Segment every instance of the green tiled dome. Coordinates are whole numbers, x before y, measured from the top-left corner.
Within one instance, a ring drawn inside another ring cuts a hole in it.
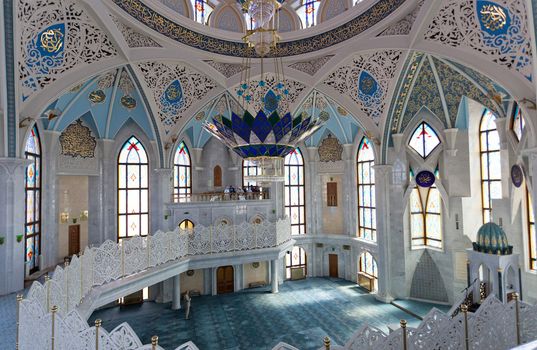
[[[490,222],[485,224],[479,229],[477,237],[477,242],[473,242],[473,249],[477,251],[490,254],[507,255],[512,253],[512,246],[508,245],[508,241],[505,233],[502,228],[493,222]]]

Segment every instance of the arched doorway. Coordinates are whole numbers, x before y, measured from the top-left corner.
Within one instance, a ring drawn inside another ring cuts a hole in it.
[[[230,293],[234,292],[234,271],[233,266],[222,266],[217,269],[217,294],[221,294]]]

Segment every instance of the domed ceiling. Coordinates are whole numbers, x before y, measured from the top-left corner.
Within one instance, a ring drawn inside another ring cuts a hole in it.
[[[400,132],[424,105],[447,127],[458,127],[457,112],[462,98],[471,98],[505,116],[505,101],[534,100],[533,61],[524,0],[444,0],[440,1],[402,0],[364,0],[335,17],[310,28],[287,33],[276,54],[283,56],[285,83],[290,93],[280,103],[281,107],[297,114],[307,108],[313,113],[327,113],[329,120],[308,142],[314,146],[328,133],[337,137],[341,143],[353,143],[360,128],[381,141],[386,148],[391,134]],[[244,72],[241,35],[197,23],[170,8],[175,0],[150,1],[146,0],[38,0],[17,0],[15,13],[20,27],[17,60],[20,115],[37,117],[48,111],[59,113],[55,119],[39,118],[47,129],[60,131],[78,118],[85,118],[99,138],[113,138],[128,119],[136,122],[163,151],[185,131],[198,146],[208,141],[196,118],[209,117],[224,100],[228,110],[238,103],[236,92]],[[249,62],[251,81],[259,80],[263,71],[268,81],[274,69],[272,59],[266,59],[263,69],[256,59]],[[243,108],[255,109],[272,87],[268,84],[253,91],[256,98]],[[489,10],[500,11],[506,20],[497,31],[489,29],[494,19]]]

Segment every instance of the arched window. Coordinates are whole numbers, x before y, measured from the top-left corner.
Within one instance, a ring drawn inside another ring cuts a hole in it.
[[[194,224],[191,220],[187,219],[186,219],[182,221],[178,225],[180,229],[185,230],[193,230],[195,225]]]
[[[368,252],[363,252],[359,258],[359,270],[360,274],[364,275],[373,281],[373,285],[368,288],[372,291],[376,291],[378,286],[378,271],[377,264],[373,256]]]
[[[178,202],[187,197],[192,193],[191,174],[191,160],[189,152],[187,147],[185,143],[181,142],[177,148],[174,159],[174,201]]]
[[[481,164],[482,196],[482,210],[483,224],[492,221],[492,199],[501,199],[501,182],[500,145],[499,134],[496,128],[496,116],[490,111],[486,109],[482,117],[480,125],[480,156]]]
[[[191,0],[193,11],[193,19],[197,22],[203,24],[207,24],[209,19],[209,17],[213,10],[213,8],[207,1],[203,0]]]
[[[374,158],[374,154],[372,146],[368,138],[364,137],[360,144],[358,152],[357,169],[358,191],[358,237],[374,241],[376,241],[376,210],[375,191]]]
[[[442,249],[442,228],[441,205],[441,200],[440,193],[435,184],[429,188],[424,188],[415,186],[410,195],[410,216],[411,238],[411,248],[415,249],[427,247]]]
[[[286,257],[286,279],[291,279],[292,275],[292,269],[303,269],[303,276],[305,277],[307,273],[306,253],[304,249],[295,245],[292,250],[287,252]]]
[[[441,143],[439,138],[434,129],[429,126],[426,122],[422,122],[414,131],[411,137],[409,142],[409,146],[415,151],[424,159],[428,157]]]
[[[302,22],[302,28],[308,28],[316,25],[317,12],[319,8],[320,4],[320,0],[301,0],[301,5],[297,8],[296,12]]]
[[[249,181],[245,180],[244,176],[254,176],[258,175],[259,167],[253,162],[247,159],[243,159],[242,165],[243,173],[243,187],[256,186],[256,181]]]
[[[527,218],[528,232],[529,238],[528,236],[529,248],[529,267],[533,270],[537,270],[537,238],[535,228],[535,220],[533,208],[533,203],[531,195],[528,189],[526,189],[527,207]]]
[[[286,212],[291,221],[291,234],[306,234],[305,207],[305,192],[304,169],[304,163],[302,155],[299,148],[297,148],[287,155],[284,160],[285,170],[285,181],[284,185],[285,199],[285,206]]]
[[[516,138],[519,142],[522,138],[523,132],[525,128],[525,120],[522,114],[522,112],[519,106],[515,105],[513,113],[513,115],[511,127]]]
[[[148,157],[144,147],[136,137],[131,136],[123,145],[119,154],[118,161],[118,240],[125,238],[136,236],[146,236],[149,232],[149,168]]]
[[[26,167],[25,186],[25,259],[30,274],[39,270],[39,257],[41,250],[41,182],[42,175],[41,168],[41,145],[38,131],[35,125],[31,130],[25,146],[25,157],[32,162]]]

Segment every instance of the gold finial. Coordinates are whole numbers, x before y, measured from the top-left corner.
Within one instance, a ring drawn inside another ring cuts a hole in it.
[[[401,328],[406,328],[407,324],[407,321],[403,319],[402,320],[401,318],[400,323]]]
[[[100,319],[96,319],[95,322],[95,327],[101,327],[102,323],[102,320]]]
[[[23,299],[23,294],[19,294],[16,296],[16,300],[19,302],[21,302]]]
[[[468,306],[466,304],[462,304],[460,308],[463,313],[467,313],[468,311]]]
[[[53,307],[52,305],[51,311],[52,313],[56,313],[58,310],[58,306],[54,305]]]
[[[323,340],[324,344],[326,350],[329,350],[330,349],[331,341],[329,337],[327,336],[325,336]]]
[[[512,297],[514,301],[515,299],[515,301],[519,299],[519,294],[515,292],[516,293],[512,293]]]
[[[45,282],[48,282],[50,279],[50,277],[47,272],[44,277]]]

